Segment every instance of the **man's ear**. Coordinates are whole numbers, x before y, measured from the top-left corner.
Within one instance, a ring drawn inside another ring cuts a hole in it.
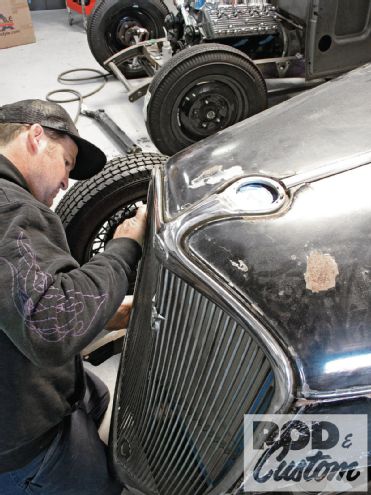
[[[29,148],[32,153],[36,154],[43,150],[46,146],[45,133],[43,127],[39,124],[32,124],[28,130],[27,139],[27,144]]]

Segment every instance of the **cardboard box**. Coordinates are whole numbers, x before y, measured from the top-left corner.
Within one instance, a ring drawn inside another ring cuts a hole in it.
[[[27,0],[0,0],[0,48],[4,48],[31,43],[36,41],[32,24],[31,16]]]

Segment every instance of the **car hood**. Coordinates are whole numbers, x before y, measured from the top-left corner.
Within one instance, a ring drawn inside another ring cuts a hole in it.
[[[224,131],[176,155],[168,162],[165,173],[165,214],[178,225],[187,224],[182,244],[189,256],[211,276],[235,295],[265,325],[295,363],[304,396],[328,396],[370,389],[371,377],[371,205],[369,190],[371,181],[371,66],[366,66]],[[242,184],[250,176],[262,176],[272,179],[285,191],[276,210],[257,213],[245,208],[244,199],[234,200],[244,188],[237,189],[235,184]]]

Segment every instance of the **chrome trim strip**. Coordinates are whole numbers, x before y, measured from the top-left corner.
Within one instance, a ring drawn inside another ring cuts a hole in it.
[[[347,389],[340,389],[332,391],[321,391],[309,390],[303,392],[302,397],[308,400],[332,400],[339,399],[358,398],[363,396],[367,396],[371,397],[371,387],[354,387]],[[299,400],[302,396],[298,396]]]
[[[369,164],[371,161],[371,151],[366,151],[324,165],[308,172],[301,173],[282,179],[281,182],[287,189],[324,178]]]

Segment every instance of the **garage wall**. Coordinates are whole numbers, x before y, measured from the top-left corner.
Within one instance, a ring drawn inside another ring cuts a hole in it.
[[[30,11],[31,10],[45,10],[58,9],[62,9],[66,7],[65,0],[29,0]]]

